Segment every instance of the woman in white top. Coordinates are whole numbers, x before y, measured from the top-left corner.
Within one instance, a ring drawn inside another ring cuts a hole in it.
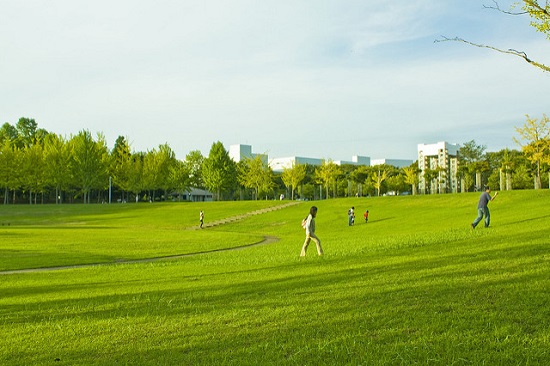
[[[323,251],[321,245],[320,239],[315,235],[315,219],[317,212],[317,207],[313,205],[310,209],[310,212],[307,218],[305,227],[306,235],[305,241],[302,248],[300,256],[306,256],[307,247],[312,239],[316,244],[318,255],[321,256],[323,255]]]

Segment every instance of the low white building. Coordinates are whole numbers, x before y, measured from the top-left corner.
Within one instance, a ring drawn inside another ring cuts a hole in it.
[[[319,166],[323,164],[324,159],[310,158],[303,157],[299,157],[293,156],[295,157],[275,158],[270,160],[269,165],[273,171],[281,172],[285,169],[290,169],[294,165],[298,165],[298,164],[302,165],[306,164],[310,165]]]
[[[358,165],[369,166],[371,165],[371,161],[370,157],[363,156],[359,156],[355,155],[357,156],[353,156],[351,161],[335,161],[334,163],[338,165]]]
[[[413,160],[401,159],[374,159],[372,160],[371,161],[371,166],[383,165],[387,165],[394,166],[398,168],[400,168],[407,167],[413,164],[415,162]]]

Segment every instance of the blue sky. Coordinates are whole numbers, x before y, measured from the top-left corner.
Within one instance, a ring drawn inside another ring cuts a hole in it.
[[[267,153],[271,158],[293,156],[348,160],[355,154],[373,158],[416,159],[417,144],[439,142],[462,143],[472,140],[492,151],[514,147],[515,126],[523,126],[526,113],[535,118],[550,113],[547,92],[550,76],[518,58],[456,42],[433,43],[442,36],[462,37],[474,42],[524,51],[533,58],[550,64],[550,42],[529,26],[529,18],[508,16],[482,7],[494,2],[473,0],[455,1],[412,0],[380,1],[369,0],[243,1],[191,1],[97,0],[91,3],[65,0],[3,0],[0,15],[0,121],[15,124],[20,117],[34,118],[42,128],[68,137],[84,129],[104,134],[111,148],[118,135],[127,137],[134,151],[147,151],[167,142],[181,160],[192,149],[207,155],[213,142],[220,141],[227,147],[239,143],[252,145],[254,153]],[[501,6],[507,9],[511,1],[500,1]]]

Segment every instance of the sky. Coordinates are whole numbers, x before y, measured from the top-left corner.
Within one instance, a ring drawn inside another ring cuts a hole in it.
[[[483,7],[494,3],[488,0],[403,0],[387,1],[365,0],[226,0],[98,0],[85,2],[69,0],[0,0],[0,123],[16,124],[20,117],[34,118],[40,128],[67,137],[84,130],[104,135],[110,149],[119,135],[127,139],[133,151],[149,151],[167,143],[182,161],[190,151],[199,150],[206,157],[214,142],[222,142],[226,149],[235,144],[251,145],[253,153],[268,154],[269,158],[297,156],[349,161],[355,155],[377,158],[417,160],[417,145],[442,141],[460,144],[473,140],[490,151],[519,147],[513,140],[527,116],[538,118],[550,113],[548,91],[550,76],[519,58],[457,42],[433,42],[444,37],[460,37],[476,43],[523,51],[538,61],[550,64],[550,41],[529,26],[529,18],[508,15]],[[501,7],[507,9],[511,1],[499,1]]]

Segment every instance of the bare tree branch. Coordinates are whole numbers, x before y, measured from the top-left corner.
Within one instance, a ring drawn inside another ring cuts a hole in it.
[[[541,69],[545,71],[550,72],[550,67],[532,60],[529,58],[525,52],[518,51],[513,49],[503,50],[495,47],[471,42],[458,37],[453,38],[449,38],[442,35],[442,39],[436,40],[435,39],[434,43],[453,41],[465,43],[475,47],[484,48],[490,49],[501,53],[514,55],[523,59],[530,64]]]
[[[490,6],[484,5],[482,6],[486,9],[490,9],[494,10],[510,15],[524,15],[529,13],[527,11],[519,12],[506,11],[501,9],[498,2],[495,0],[493,0],[494,6]]]

